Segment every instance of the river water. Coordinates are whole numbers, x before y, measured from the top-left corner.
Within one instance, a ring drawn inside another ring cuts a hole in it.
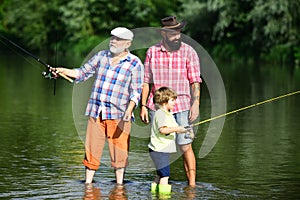
[[[150,184],[156,174],[147,160],[148,129],[140,128],[138,116],[133,132],[139,132],[145,137],[132,137],[129,168],[127,168],[124,187],[116,187],[114,181],[114,174],[109,165],[109,158],[104,154],[103,164],[95,174],[95,182],[92,187],[84,184],[84,168],[82,162],[84,152],[82,136],[76,127],[77,123],[74,119],[72,105],[73,85],[62,79],[56,81],[56,96],[53,95],[53,81],[45,79],[41,76],[42,67],[32,59],[20,55],[15,52],[0,55],[0,161],[0,199],[163,199],[300,199],[300,138],[299,107],[300,95],[294,95],[264,104],[226,117],[220,135],[211,151],[204,157],[199,156],[200,149],[205,139],[210,123],[206,123],[198,127],[197,136],[193,144],[197,160],[197,187],[191,188],[186,186],[186,180],[180,157],[171,164],[171,176],[172,192],[170,196],[161,196],[150,193]],[[218,68],[223,80],[226,93],[226,110],[230,111],[300,89],[300,68],[292,69],[288,66],[272,65],[263,65],[259,66],[229,63],[225,64],[218,63]],[[211,118],[211,100],[209,92],[204,82],[202,89],[200,110],[201,114],[201,120]],[[71,61],[72,65],[79,66],[80,62]]]

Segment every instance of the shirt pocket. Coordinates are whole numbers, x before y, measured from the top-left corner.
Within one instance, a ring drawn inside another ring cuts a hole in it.
[[[130,73],[131,73],[129,69],[119,68],[121,69],[118,69],[116,78],[115,83],[116,84],[121,86],[124,87],[126,86],[126,82],[127,84],[131,79]]]

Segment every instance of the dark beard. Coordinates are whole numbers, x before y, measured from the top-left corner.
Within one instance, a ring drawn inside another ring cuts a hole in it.
[[[176,51],[180,49],[179,48],[181,47],[181,40],[180,39],[178,40],[171,41],[167,38],[166,37],[165,41],[168,46],[172,51]]]

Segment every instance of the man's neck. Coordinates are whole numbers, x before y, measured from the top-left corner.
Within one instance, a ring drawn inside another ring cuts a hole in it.
[[[114,66],[118,64],[121,60],[123,58],[128,54],[128,51],[123,51],[123,52],[116,54],[112,53],[111,65]]]
[[[115,58],[120,58],[126,55],[127,55],[128,51],[126,49],[125,51],[118,53],[112,53],[112,57]]]

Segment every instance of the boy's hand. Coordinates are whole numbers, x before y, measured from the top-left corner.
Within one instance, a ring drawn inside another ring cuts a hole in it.
[[[185,138],[188,139],[194,139],[195,137],[194,130],[193,132],[192,126],[188,125],[190,126],[187,126],[183,127],[187,129],[187,133],[185,134]]]
[[[184,128],[186,127],[180,126],[179,126],[176,132],[179,133],[184,133],[188,132],[188,129]]]

